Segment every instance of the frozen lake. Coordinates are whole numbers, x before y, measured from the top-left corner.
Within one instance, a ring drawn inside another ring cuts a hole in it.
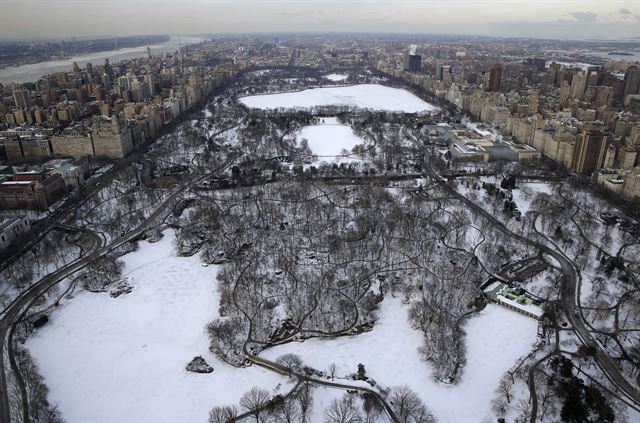
[[[306,139],[312,152],[317,155],[319,161],[350,161],[348,156],[341,156],[342,149],[349,151],[358,144],[364,144],[365,140],[355,135],[349,126],[338,123],[337,118],[323,118],[319,124],[307,126],[301,129],[298,133],[296,137],[299,143],[302,139]]]
[[[125,263],[124,276],[134,288],[132,292],[114,299],[107,293],[98,294],[81,291],[50,315],[50,322],[29,337],[26,345],[36,360],[50,390],[48,402],[58,405],[65,421],[72,423],[95,422],[107,423],[188,422],[207,422],[209,409],[217,405],[237,404],[242,394],[254,386],[260,386],[273,393],[274,387],[286,381],[273,373],[254,366],[239,370],[227,365],[210,352],[204,326],[218,316],[219,296],[216,287],[217,266],[203,267],[198,256],[176,257],[174,249],[174,233],[169,229],[162,240],[156,243],[140,242],[139,249],[121,258]],[[195,355],[201,355],[215,370],[210,375],[186,372],[185,366]]]
[[[406,90],[375,84],[361,84],[347,87],[332,87],[312,88],[301,91],[295,92],[249,96],[240,98],[240,101],[248,107],[262,109],[292,108],[307,109],[318,106],[327,106],[331,105],[342,106],[349,106],[374,110],[400,111],[409,113],[426,112],[434,112],[438,110],[436,106],[426,102]]]
[[[397,298],[387,298],[380,304],[379,319],[371,332],[352,337],[343,337],[329,340],[313,339],[300,343],[290,343],[264,351],[261,355],[269,359],[274,359],[283,354],[292,353],[300,355],[305,363],[319,370],[327,370],[332,362],[337,366],[336,377],[356,372],[358,363],[364,363],[367,375],[384,387],[406,384],[412,388],[432,411],[440,423],[476,423],[484,421],[485,416],[492,416],[490,404],[502,375],[514,365],[519,358],[530,351],[537,338],[537,321],[491,303],[477,316],[470,319],[466,325],[467,364],[464,368],[460,382],[456,385],[447,385],[436,382],[431,378],[431,367],[420,359],[417,349],[422,344],[422,333],[411,328],[407,319],[407,307]]]

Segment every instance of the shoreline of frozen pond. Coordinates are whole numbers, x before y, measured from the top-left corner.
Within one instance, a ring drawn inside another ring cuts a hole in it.
[[[37,363],[49,388],[48,401],[57,406],[67,422],[159,422],[169,423],[180,421],[207,422],[209,409],[219,405],[237,404],[242,394],[257,384],[274,394],[274,386],[287,381],[274,373],[254,366],[242,369],[231,367],[209,351],[209,339],[204,327],[218,315],[219,297],[216,285],[217,266],[203,266],[199,256],[177,257],[174,250],[175,233],[168,229],[161,240],[152,244],[142,240],[137,250],[120,258],[125,262],[123,277],[134,287],[131,293],[113,299],[106,293],[80,292],[62,302],[62,306],[51,313],[49,323],[32,334],[26,344]],[[187,373],[184,366],[197,355],[201,355],[214,369],[212,374]]]
[[[355,336],[329,339],[310,339],[300,343],[289,343],[262,351],[261,356],[272,360],[283,354],[292,353],[300,355],[304,363],[318,370],[327,370],[332,363],[336,363],[336,375],[343,376],[356,372],[358,363],[364,363],[367,375],[375,380],[378,384],[386,387],[405,384],[411,387],[431,410],[441,423],[473,423],[481,421],[486,416],[492,416],[490,402],[493,398],[500,379],[521,357],[530,351],[537,339],[537,321],[492,303],[476,316],[468,320],[465,326],[466,336],[467,362],[457,385],[446,385],[433,380],[430,365],[421,360],[417,350],[422,341],[422,333],[410,327],[407,317],[407,307],[397,298],[386,298],[380,305],[379,318],[372,331]]]
[[[377,84],[360,84],[350,86],[309,88],[301,91],[271,94],[253,95],[239,98],[240,102],[249,108],[266,109],[308,109],[321,106],[344,106],[355,107],[380,111],[384,110],[411,113],[433,113],[437,111],[437,107],[422,100],[405,89],[395,88]]]
[[[351,151],[357,144],[363,144],[367,141],[354,134],[352,129],[347,125],[342,124],[338,122],[336,117],[323,118],[318,124],[303,127],[296,135],[299,144],[305,138],[311,151],[318,157],[319,162],[325,161],[338,163],[359,160],[359,159],[341,155],[341,151],[346,149],[351,155]]]

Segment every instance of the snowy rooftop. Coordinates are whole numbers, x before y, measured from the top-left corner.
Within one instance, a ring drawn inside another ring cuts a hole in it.
[[[517,301],[512,300],[502,295],[497,295],[497,297],[500,301],[512,306],[518,309],[525,311],[534,315],[538,317],[542,316],[544,312],[540,307],[534,305],[524,304]]]

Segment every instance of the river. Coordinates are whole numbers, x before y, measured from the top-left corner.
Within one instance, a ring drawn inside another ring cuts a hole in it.
[[[56,60],[5,68],[0,70],[0,83],[6,84],[13,83],[18,83],[33,82],[45,75],[65,71],[71,71],[74,60],[82,69],[89,62],[94,65],[103,65],[106,58],[112,63],[144,56],[147,46],[142,44],[142,46],[92,53],[73,57],[69,59]],[[206,38],[190,36],[171,36],[167,42],[163,43],[149,45],[152,54],[161,54],[165,52],[172,52],[176,50],[181,46],[199,43]]]

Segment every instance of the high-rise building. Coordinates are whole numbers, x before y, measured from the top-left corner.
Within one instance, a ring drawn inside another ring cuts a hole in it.
[[[93,70],[92,63],[88,62],[90,63],[86,63],[86,70],[88,75],[92,76],[93,74]]]
[[[631,66],[627,71],[625,75],[624,81],[625,85],[623,96],[623,100],[629,95],[640,94],[640,67],[636,66]]]
[[[153,78],[153,74],[148,73],[144,76],[144,80],[147,86],[147,91],[148,89],[149,96],[151,96],[155,95],[155,82]]]
[[[96,156],[102,156],[114,158],[124,158],[133,148],[133,142],[131,133],[128,127],[122,123],[116,118],[97,118],[94,122],[91,128],[91,138],[93,142],[94,152]]]
[[[108,58],[105,58],[104,71],[104,73],[111,76],[113,72]]]
[[[22,109],[27,109],[30,107],[30,103],[29,94],[27,90],[22,89],[18,89],[13,91],[13,95],[15,104],[17,108]]]
[[[607,149],[607,134],[597,129],[590,129],[583,132],[576,142],[576,146],[573,157],[571,169],[576,173],[589,175],[599,168],[603,166]]]
[[[81,70],[78,64],[74,60],[73,65],[72,72],[75,73],[80,73],[81,71]]]
[[[152,57],[150,47],[148,47],[147,46],[145,55],[146,59],[151,59]]]
[[[630,198],[640,198],[640,168],[635,168],[628,174],[624,177],[623,196]]]
[[[581,73],[574,74],[572,79],[571,86],[571,98],[578,100],[582,100],[583,99],[586,86],[587,82],[587,75],[583,72],[579,72]]]
[[[537,89],[531,89],[529,93],[528,103],[529,105],[529,112],[533,115],[537,114],[539,109],[539,90]]]
[[[546,67],[546,60],[542,58],[533,58],[532,63],[536,68],[537,71],[541,72],[545,71]]]
[[[501,84],[502,70],[501,65],[497,64],[491,68],[490,72],[488,88],[489,91],[496,92],[501,90]]]
[[[421,69],[421,56],[417,54],[407,54],[405,58],[405,70],[406,70],[410,72],[419,72]]]

